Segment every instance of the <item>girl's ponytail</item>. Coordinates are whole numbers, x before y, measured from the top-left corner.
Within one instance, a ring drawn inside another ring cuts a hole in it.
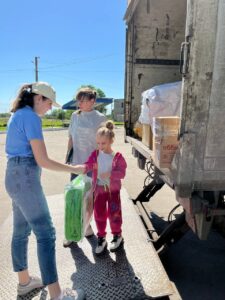
[[[13,103],[12,107],[11,112],[16,112],[17,110],[22,108],[28,105],[29,106],[33,108],[34,103],[33,98],[35,94],[34,95],[31,91],[32,87],[32,84],[24,84],[20,89],[16,98]]]
[[[101,136],[105,136],[109,138],[110,140],[114,140],[115,134],[113,130],[114,129],[114,125],[113,121],[109,120],[107,121],[99,127],[98,132],[97,130],[97,135]]]
[[[107,129],[108,127],[108,129],[113,131],[114,127],[114,123],[110,120],[109,120],[107,121],[106,121],[105,126]]]

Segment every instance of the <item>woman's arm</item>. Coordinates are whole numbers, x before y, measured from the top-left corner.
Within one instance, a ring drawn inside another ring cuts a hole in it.
[[[73,166],[61,163],[60,163],[49,158],[47,152],[44,140],[39,140],[35,139],[30,141],[35,160],[40,167],[45,168],[51,170],[68,172],[70,173],[81,174],[85,173],[86,168],[85,165],[81,165]]]

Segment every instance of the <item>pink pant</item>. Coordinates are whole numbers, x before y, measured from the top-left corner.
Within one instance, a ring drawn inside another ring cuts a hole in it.
[[[121,233],[122,219],[121,204],[120,195],[120,191],[110,192],[109,189],[102,186],[96,186],[96,189],[94,195],[94,216],[98,232],[98,234],[97,232],[98,237],[105,237],[106,233],[107,217],[109,220],[110,226],[112,234],[115,235],[120,235]]]

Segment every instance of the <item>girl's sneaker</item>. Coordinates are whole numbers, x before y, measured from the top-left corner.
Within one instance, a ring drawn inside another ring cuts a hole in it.
[[[97,244],[97,246],[95,250],[95,254],[98,255],[102,253],[103,253],[107,246],[107,242],[105,238],[106,237],[98,237]]]
[[[17,287],[17,294],[20,296],[28,294],[30,292],[35,289],[44,287],[44,286],[41,279],[37,277],[32,276],[31,278],[30,276],[30,282],[28,284],[24,285],[18,284]]]
[[[110,251],[113,252],[117,251],[119,247],[123,244],[124,241],[122,236],[118,235],[114,235],[113,238],[113,239],[110,244]]]

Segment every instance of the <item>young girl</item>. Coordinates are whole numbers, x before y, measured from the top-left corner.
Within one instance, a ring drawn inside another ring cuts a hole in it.
[[[106,117],[101,113],[93,108],[96,101],[96,91],[88,87],[84,87],[79,90],[76,96],[77,101],[79,106],[79,110],[73,113],[71,119],[69,130],[69,136],[67,154],[73,148],[72,162],[70,163],[73,165],[80,164],[84,164],[94,149],[96,149],[96,133],[101,123],[106,121]],[[93,235],[93,231],[90,225],[85,234],[86,237]],[[63,245],[64,247],[68,247],[73,243],[70,241],[64,240]],[[71,181],[78,175],[71,173]]]
[[[98,241],[95,251],[96,254],[101,254],[107,246],[106,238],[106,233],[107,217],[109,220],[110,226],[113,237],[110,246],[110,251],[115,252],[123,242],[122,231],[121,229],[122,223],[121,202],[120,197],[121,181],[125,176],[126,169],[127,165],[125,160],[121,153],[114,153],[112,146],[114,139],[113,123],[111,121],[107,121],[105,126],[99,128],[96,135],[96,140],[98,148],[97,150],[93,151],[84,165],[78,165],[74,166],[78,173],[85,173],[92,171],[93,186],[94,192],[94,216],[98,232],[97,231]]]

